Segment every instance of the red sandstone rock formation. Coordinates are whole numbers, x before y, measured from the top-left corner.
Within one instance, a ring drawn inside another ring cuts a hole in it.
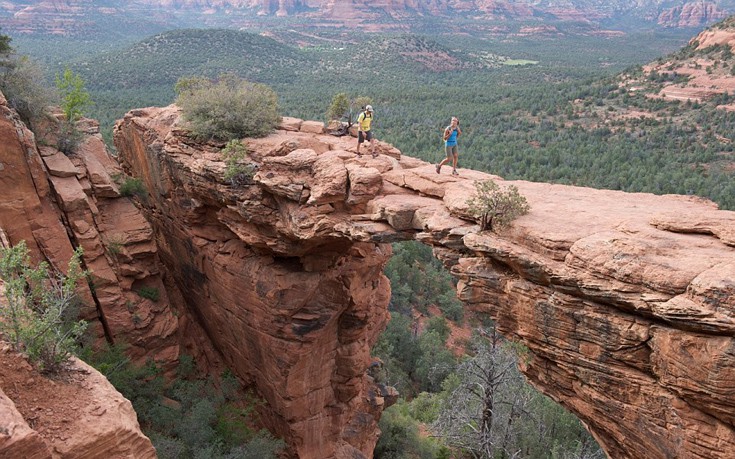
[[[673,73],[688,77],[685,83],[666,82],[655,97],[685,101],[689,100],[700,102],[714,97],[721,94],[735,94],[735,80],[731,75],[729,67],[719,64],[717,55],[711,56],[703,53],[688,57],[675,57],[671,60],[661,63],[655,62],[643,67],[646,77],[654,71],[660,74]],[[735,51],[735,26],[732,20],[727,20],[702,32],[690,40],[690,45],[696,46],[696,50],[701,51],[716,45],[728,45]],[[735,104],[730,103],[718,106],[718,109],[735,110]],[[628,87],[634,87],[641,82],[633,82]]]
[[[108,154],[100,135],[97,123],[86,119],[77,126],[87,133],[76,154],[68,157],[51,146],[36,147],[35,137],[17,118],[1,99],[0,106],[0,140],[7,147],[0,150],[0,183],[7,198],[0,201],[0,227],[12,245],[25,240],[35,260],[45,260],[61,270],[65,267],[74,247],[82,246],[84,267],[91,271],[94,291],[86,290],[82,317],[91,321],[95,337],[128,344],[131,357],[140,362],[152,358],[166,367],[171,367],[178,357],[177,321],[171,310],[156,256],[157,249],[151,227],[129,198],[121,197],[113,175],[122,183],[125,179],[119,166]],[[135,293],[143,286],[158,289],[161,297],[154,302]]]
[[[697,27],[712,23],[726,18],[730,13],[723,11],[716,2],[697,1],[695,2],[688,2],[682,5],[671,8],[660,13],[657,20],[658,24],[667,27]]]
[[[3,246],[25,240],[35,262],[44,260],[57,269],[65,269],[75,246],[84,247],[83,263],[92,273],[93,291],[80,284],[82,301],[81,316],[89,321],[92,334],[100,342],[128,343],[131,357],[141,363],[151,357],[168,369],[178,360],[179,346],[177,322],[170,309],[156,257],[156,249],[151,228],[129,199],[120,197],[117,185],[109,175],[121,170],[107,154],[96,124],[87,120],[77,126],[87,134],[76,155],[68,157],[49,146],[38,147],[34,136],[8,107],[0,93],[0,187],[3,197],[0,201],[0,241]],[[106,454],[134,452],[131,457],[151,457],[155,455],[149,441],[139,430],[132,407],[113,406],[104,402],[100,411],[90,417],[84,414],[89,407],[79,404],[80,411],[68,416],[74,423],[53,427],[74,430],[56,439],[42,434],[44,444],[51,448],[55,457],[102,457]],[[67,399],[83,398],[91,403],[98,399],[124,400],[109,384],[101,389],[101,375],[79,363],[80,372],[90,375],[66,387],[57,386],[59,398],[73,390],[78,395]],[[34,457],[10,451],[28,441],[38,445],[37,434],[13,415],[13,428],[3,425],[11,435],[0,439],[0,457]],[[33,376],[27,376],[20,384],[0,387],[16,405],[29,393],[22,389]],[[142,286],[161,286],[161,298],[156,303],[140,297],[134,291]],[[11,401],[5,401],[3,410],[13,411]],[[21,409],[22,417],[33,416],[32,412]],[[17,440],[14,432],[29,440]],[[12,371],[4,371],[2,377],[7,378]],[[17,370],[17,365],[0,366]]]
[[[252,184],[235,188],[222,181],[224,167],[218,145],[197,145],[184,135],[175,107],[132,111],[116,128],[116,142],[126,167],[144,180],[149,195],[141,201],[150,225],[119,194],[110,172],[117,168],[104,153],[94,123],[81,126],[90,133],[78,157],[70,159],[49,148],[37,149],[31,133],[0,103],[0,181],[9,198],[0,202],[0,224],[12,242],[27,238],[35,256],[63,267],[74,243],[87,248],[86,262],[95,269],[97,306],[86,309],[106,318],[109,338],[132,337],[139,353],[148,352],[172,364],[182,343],[199,356],[223,360],[246,382],[253,383],[269,402],[267,420],[302,458],[370,457],[377,436],[377,418],[393,393],[367,376],[369,349],[385,323],[389,286],[380,272],[391,251],[385,243],[413,237],[435,247],[435,252],[460,280],[459,295],[470,307],[491,315],[505,335],[523,342],[533,354],[522,368],[533,384],[580,415],[612,457],[728,457],[735,447],[732,362],[735,258],[735,216],[697,198],[626,193],[514,181],[533,207],[504,234],[482,233],[466,217],[466,202],[474,181],[491,176],[463,169],[459,178],[436,174],[432,166],[405,156],[385,143],[378,143],[379,159],[354,157],[354,139],[325,136],[321,124],[285,119],[283,129],[265,139],[246,139],[250,158],[260,166]],[[167,303],[126,305],[136,284],[159,285],[165,276],[170,282],[164,292],[182,306],[177,321]],[[24,440],[0,438],[0,445],[43,450],[38,436],[24,427],[17,414],[7,415]],[[3,398],[3,412],[16,413]]]
[[[221,12],[232,17],[244,18],[256,13],[260,16],[304,16],[325,21],[314,25],[333,26],[337,24],[361,27],[365,30],[401,29],[405,19],[427,16],[450,18],[458,14],[471,16],[480,21],[525,20],[551,17],[558,20],[591,23],[620,15],[633,15],[666,27],[698,27],[721,19],[733,12],[732,5],[721,0],[681,2],[677,6],[664,8],[659,1],[610,0],[606,2],[554,1],[528,0],[519,2],[507,0],[135,0],[114,5],[96,0],[48,0],[37,2],[26,0],[8,0],[0,4],[0,26],[6,31],[25,33],[76,34],[94,27],[88,19],[99,15],[107,16],[136,14],[157,15],[162,22],[167,20],[165,12],[171,13],[199,11],[208,15],[214,12]],[[233,25],[226,20],[209,18],[213,25]],[[394,20],[391,24],[385,23],[386,14]],[[498,25],[492,25],[485,30],[494,30]]]
[[[161,256],[195,316],[236,375],[255,384],[271,405],[270,425],[286,437],[300,458],[370,457],[383,398],[364,373],[369,363],[368,348],[384,325],[389,286],[380,271],[390,253],[386,242],[414,238],[434,246],[434,251],[460,280],[459,297],[471,308],[490,315],[505,335],[526,345],[532,354],[522,370],[537,387],[579,415],[612,458],[729,458],[735,450],[735,398],[733,353],[735,322],[735,212],[719,211],[708,201],[692,197],[637,194],[514,181],[533,209],[503,234],[481,232],[467,217],[466,201],[475,181],[498,177],[460,168],[459,178],[436,174],[433,167],[380,144],[378,158],[355,158],[353,139],[304,132],[299,120],[289,119],[279,131],[261,140],[246,139],[250,159],[260,166],[251,184],[235,188],[224,182],[220,145],[196,145],[181,130],[177,108],[134,110],[116,125],[115,141],[125,168],[143,179],[152,195],[145,209],[159,240]]]
[[[342,166],[342,158],[354,155],[335,148],[341,141],[335,137],[303,131],[324,131],[320,123],[289,124],[300,132],[285,131],[252,144],[261,167],[256,177],[260,185],[236,189],[222,182],[223,166],[218,147],[192,144],[177,127],[178,110],[171,108],[133,111],[116,129],[115,140],[126,168],[142,178],[151,196],[145,205],[160,242],[158,252],[181,291],[190,315],[199,322],[227,364],[245,383],[254,383],[272,407],[266,418],[271,429],[285,436],[300,458],[370,457],[377,438],[377,422],[389,391],[375,385],[365,373],[370,362],[369,350],[386,324],[389,285],[381,270],[391,253],[389,245],[355,240],[334,233],[335,221],[328,215],[348,199],[355,208],[363,206],[380,188],[380,171],[390,166],[376,161],[377,168],[350,170]],[[349,176],[354,184],[349,193],[345,187]],[[341,213],[344,227],[350,216]],[[389,146],[381,145],[382,151],[394,151]]]

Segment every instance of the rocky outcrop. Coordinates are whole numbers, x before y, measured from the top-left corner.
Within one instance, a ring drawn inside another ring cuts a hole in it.
[[[26,421],[16,408],[14,403],[0,390],[0,417],[1,421],[0,430],[0,451],[4,457],[18,457],[40,459],[50,459],[52,456],[47,444],[43,440],[37,432],[29,427]]]
[[[645,79],[632,79],[625,83],[629,90],[638,91],[646,87],[654,72],[660,75],[675,76],[674,81],[666,81],[650,88],[656,91],[655,95],[651,92],[649,97],[659,97],[664,99],[697,102],[704,102],[725,94],[732,94],[735,90],[735,81],[730,72],[729,58],[716,48],[726,46],[735,49],[735,24],[732,17],[703,31],[689,41],[689,47],[695,52],[674,54],[662,62],[653,62],[643,67]],[[726,100],[716,108],[731,111],[735,110],[735,104]]]
[[[136,199],[143,213],[119,192],[126,177],[104,150],[96,124],[86,120],[78,126],[88,134],[77,155],[68,158],[53,148],[53,137],[37,148],[34,136],[1,101],[0,106],[0,184],[5,193],[0,205],[0,235],[4,244],[26,240],[34,258],[62,268],[76,245],[85,248],[84,263],[94,274],[94,288],[86,292],[82,314],[92,321],[97,338],[132,343],[132,354],[141,360],[150,356],[170,369],[183,346],[203,364],[216,367],[222,361],[268,400],[264,421],[288,440],[293,452],[304,458],[370,457],[378,434],[377,419],[396,394],[366,375],[370,362],[369,349],[386,322],[389,287],[382,273],[393,240],[417,239],[433,246],[435,253],[459,280],[458,293],[467,306],[492,317],[503,334],[522,343],[531,351],[522,368],[530,381],[584,420],[611,457],[728,457],[735,447],[732,367],[735,255],[735,215],[694,197],[636,194],[525,182],[512,182],[461,168],[459,178],[436,174],[432,166],[406,156],[392,146],[378,142],[379,158],[355,158],[354,139],[325,136],[322,124],[286,118],[280,130],[265,139],[246,139],[249,158],[259,168],[250,182],[236,187],[224,182],[221,145],[192,143],[180,126],[176,107],[132,111],[116,127],[116,141],[125,169],[141,178],[144,188]],[[20,384],[9,383],[2,372],[0,452],[27,457],[74,456],[78,452],[93,456],[113,451],[121,457],[149,457],[150,447],[120,395],[79,379],[81,393],[25,374]],[[533,209],[502,234],[480,232],[468,216],[466,204],[474,179],[516,184]],[[70,412],[34,402],[63,396],[83,401]],[[73,426],[38,426],[53,415],[79,418]],[[17,387],[44,387],[50,396],[31,398]],[[161,294],[156,301],[136,294],[144,286]],[[2,367],[23,368],[19,362]]]
[[[704,50],[711,47],[719,45],[726,45],[735,50],[735,22],[732,18],[718,25],[706,29],[690,40],[690,45],[696,45],[696,50]]]
[[[357,166],[353,172],[342,162],[353,154],[338,148],[339,138],[306,132],[313,129],[313,123],[284,123],[299,132],[286,131],[251,144],[260,166],[256,179],[260,185],[235,188],[221,181],[224,168],[217,145],[201,147],[189,141],[177,127],[178,113],[174,106],[163,110],[149,109],[132,112],[116,129],[115,141],[126,169],[142,179],[150,194],[142,203],[159,239],[159,254],[182,293],[191,320],[199,322],[227,364],[244,382],[255,384],[272,408],[265,418],[270,428],[286,437],[300,458],[327,458],[342,454],[370,457],[377,438],[377,422],[389,389],[375,385],[365,373],[370,361],[369,349],[385,326],[390,289],[382,270],[391,253],[389,245],[355,240],[334,233],[334,215],[340,215],[344,227],[350,217],[335,209],[350,197],[355,206],[363,206],[379,188],[379,171],[391,167],[381,159],[369,171]],[[346,189],[348,177],[354,177],[355,188],[350,192]],[[381,151],[394,152],[392,147],[381,144]]]
[[[434,252],[459,280],[458,295],[471,309],[490,315],[503,333],[530,349],[522,370],[534,385],[576,413],[589,427],[611,458],[730,457],[735,448],[735,390],[732,386],[735,315],[735,213],[717,210],[713,204],[695,197],[636,194],[519,181],[513,182],[462,168],[459,177],[437,175],[433,167],[379,143],[379,158],[355,157],[354,139],[302,132],[293,119],[266,139],[245,139],[250,161],[259,168],[249,184],[233,186],[223,181],[222,145],[193,143],[180,126],[178,110],[173,106],[132,111],[115,126],[115,142],[125,169],[143,180],[151,195],[143,203],[159,243],[160,256],[183,295],[190,316],[198,320],[234,372],[244,380],[254,383],[270,404],[269,425],[286,438],[300,458],[370,457],[386,390],[364,375],[369,363],[369,349],[385,322],[389,288],[381,270],[390,253],[388,242],[415,238],[434,247]],[[504,233],[480,232],[468,216],[466,201],[476,179],[516,185],[533,210]]]

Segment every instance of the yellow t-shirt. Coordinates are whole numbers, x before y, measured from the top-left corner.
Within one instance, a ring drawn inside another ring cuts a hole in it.
[[[372,114],[367,114],[367,112],[363,112],[359,115],[357,120],[360,126],[360,130],[365,131],[365,132],[370,131],[371,128]]]

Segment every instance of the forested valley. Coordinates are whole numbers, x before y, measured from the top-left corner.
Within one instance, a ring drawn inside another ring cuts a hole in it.
[[[85,55],[51,49],[53,42],[13,36],[16,49],[40,61],[50,81],[67,67],[82,76],[94,103],[86,115],[98,119],[111,149],[112,123],[133,108],[173,103],[175,83],[182,77],[215,77],[228,72],[270,86],[277,92],[282,115],[326,121],[326,113],[335,94],[369,98],[376,111],[374,126],[377,138],[391,143],[408,155],[435,162],[443,157],[441,133],[453,115],[461,120],[460,167],[474,168],[504,177],[637,192],[692,194],[708,198],[726,209],[735,209],[735,191],[732,137],[735,113],[715,108],[730,96],[699,103],[671,101],[647,97],[661,82],[649,77],[650,88],[633,92],[621,81],[644,73],[640,66],[670,53],[694,53],[684,32],[651,32],[613,37],[573,35],[506,38],[407,34],[379,35],[343,31],[325,32],[312,36],[284,30],[267,37],[252,31],[188,29],[165,32],[134,43],[92,47]],[[385,412],[381,422],[382,436],[374,452],[377,459],[473,457],[600,458],[605,456],[578,420],[526,384],[516,365],[526,351],[496,335],[490,322],[466,313],[455,296],[453,280],[427,248],[417,243],[394,244],[395,254],[386,269],[393,290],[390,307],[392,319],[372,353],[384,362],[378,378],[401,391],[401,400]],[[281,446],[276,440],[247,426],[232,427],[229,394],[212,396],[209,382],[195,379],[186,361],[177,384],[166,389],[154,369],[120,371],[127,363],[115,349],[107,356],[97,356],[98,367],[115,370],[110,378],[130,398],[164,457],[195,457],[194,451],[207,451],[207,441],[233,446],[251,444],[266,457]],[[463,422],[473,426],[484,406],[475,388],[495,395],[499,407],[493,432],[502,440],[487,446],[469,432],[454,429]],[[200,445],[182,447],[188,433],[198,429],[192,422],[180,426],[162,403],[164,396],[183,400],[203,426],[211,426]],[[735,67],[735,59],[722,50],[711,50],[724,65]],[[207,407],[195,402],[202,392],[212,397]],[[239,401],[249,415],[256,400]]]

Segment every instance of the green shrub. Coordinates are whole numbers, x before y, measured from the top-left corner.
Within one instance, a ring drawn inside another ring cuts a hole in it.
[[[372,104],[372,98],[365,96],[358,96],[351,101],[350,108],[355,117],[356,118],[366,105]]]
[[[56,149],[68,156],[74,154],[77,150],[84,136],[83,133],[78,130],[73,122],[62,120],[58,126]]]
[[[10,44],[12,40],[9,36],[2,34],[0,34],[0,57],[4,57],[8,54],[12,52],[12,47]]]
[[[4,282],[5,289],[4,294],[6,301],[0,304],[0,331],[11,343],[15,350],[24,352],[32,363],[45,372],[56,372],[69,359],[76,349],[78,339],[87,327],[86,321],[75,321],[77,301],[75,291],[77,282],[85,276],[80,263],[82,250],[78,249],[70,261],[66,275],[50,272],[47,263],[40,263],[36,268],[32,267],[25,242],[23,241],[13,247],[0,249],[0,277]]]
[[[195,360],[187,355],[181,355],[177,378],[166,385],[160,370],[152,361],[141,367],[134,366],[125,355],[123,346],[117,345],[91,356],[87,360],[105,376],[133,405],[142,428],[154,444],[159,458],[164,459],[195,458],[220,459],[277,459],[285,446],[282,440],[274,438],[266,430],[256,430],[255,408],[262,400],[244,392],[238,380],[226,371],[216,386],[212,378],[202,379],[197,377]]]
[[[137,196],[142,198],[146,196],[147,192],[143,183],[141,179],[135,178],[125,178],[125,179],[119,188],[120,195],[126,197]]]
[[[272,132],[277,126],[281,119],[278,109],[277,94],[268,86],[243,80],[232,74],[223,74],[216,82],[203,78],[194,78],[180,79],[175,86],[177,95],[176,103],[182,110],[183,116],[193,137],[202,140],[215,140],[226,141],[246,137],[263,137]]]
[[[475,181],[476,193],[466,201],[470,211],[479,221],[482,231],[500,229],[509,226],[514,219],[529,212],[530,208],[525,197],[521,195],[516,187],[511,185],[502,190],[492,179],[481,182]]]
[[[434,394],[426,392],[420,392],[413,400],[409,402],[407,407],[409,415],[418,421],[427,424],[429,424],[435,421],[439,414],[442,406],[442,393]]]
[[[407,413],[408,409],[404,403],[398,403],[384,411],[379,422],[379,426],[382,432],[375,449],[374,454],[375,459],[434,459],[440,457],[446,457],[447,449],[433,439],[422,437],[419,433],[419,423]]]
[[[224,175],[224,179],[229,182],[234,186],[245,184],[251,181],[253,177],[255,169],[254,165],[242,163],[246,156],[247,151],[245,145],[239,140],[231,140],[226,145],[221,152],[225,161],[226,167]]]
[[[413,308],[428,315],[428,307],[433,304],[438,306],[446,318],[459,323],[463,317],[463,305],[456,297],[454,283],[451,276],[437,259],[433,257],[431,248],[416,241],[393,244],[394,254],[386,266],[385,273],[390,280],[392,288],[390,310],[408,315]]]
[[[267,430],[260,430],[253,438],[243,445],[231,451],[231,457],[235,457],[239,459],[276,459],[280,457],[279,454],[285,447],[285,442],[281,439],[274,438]]]
[[[159,300],[160,295],[159,288],[145,286],[140,288],[136,292],[140,297],[148,299],[155,302]]]
[[[346,93],[337,93],[333,98],[330,106],[327,111],[326,116],[328,121],[335,120],[341,120],[347,116],[349,116],[350,110],[350,103],[348,97]]]
[[[441,388],[441,384],[447,376],[453,372],[456,365],[456,358],[452,352],[446,347],[446,341],[436,330],[427,330],[418,338],[418,343],[420,355],[416,362],[415,373],[415,377],[422,390],[432,392],[436,392]]]
[[[44,85],[45,78],[42,68],[26,56],[12,57],[0,64],[0,90],[4,95],[10,106],[16,110],[23,121],[31,127],[34,121],[40,119],[46,113],[48,106],[53,104],[55,95],[51,89]]]
[[[458,324],[461,324],[464,316],[464,309],[462,303],[457,298],[455,289],[453,288],[440,294],[437,298],[437,302],[441,311],[446,318],[453,321]]]
[[[335,120],[347,122],[347,128],[343,128],[338,131],[338,135],[342,135],[347,134],[348,128],[352,126],[363,107],[372,103],[371,98],[364,96],[358,96],[350,101],[348,94],[344,93],[339,93],[334,96],[330,105],[326,113],[327,121]]]
[[[107,252],[112,258],[116,260],[122,253],[125,243],[123,236],[119,235],[114,235],[107,239],[105,243],[105,248]]]

